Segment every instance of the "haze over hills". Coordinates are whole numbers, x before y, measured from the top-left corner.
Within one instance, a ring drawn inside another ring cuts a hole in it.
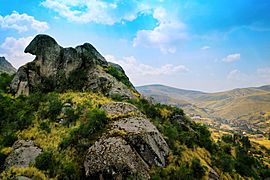
[[[16,68],[15,68],[11,65],[12,64],[8,62],[5,58],[6,57],[0,57],[0,73],[14,74],[16,72]]]
[[[198,91],[188,90],[179,89],[161,85],[150,85],[146,86],[137,87],[138,91],[146,96],[152,97],[156,101],[162,103],[168,104],[183,108],[185,112],[193,116],[198,116],[216,119],[220,119],[225,120],[232,123],[242,122],[239,126],[246,124],[253,126],[260,130],[268,131],[268,126],[266,123],[269,117],[262,118],[261,116],[260,114],[267,114],[270,110],[270,87],[269,85],[258,87],[243,88],[239,88],[227,91],[214,93],[207,93]],[[260,118],[264,120],[264,122],[255,121]],[[258,128],[256,124],[259,126]]]

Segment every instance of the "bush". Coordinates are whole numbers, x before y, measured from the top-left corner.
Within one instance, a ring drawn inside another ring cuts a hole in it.
[[[48,119],[52,121],[56,121],[57,117],[60,113],[62,109],[62,103],[59,98],[57,94],[51,93],[53,94],[48,94],[47,97],[48,104],[47,107],[42,110],[41,109],[40,116],[43,119]]]
[[[52,132],[51,131],[51,130],[47,122],[41,122],[40,127],[39,125],[39,129],[40,129],[47,132],[48,133]]]
[[[9,90],[9,86],[11,82],[14,77],[14,75],[10,75],[5,73],[0,73],[0,92],[8,92]]]
[[[129,78],[124,74],[125,73],[119,70],[115,67],[111,65],[110,65],[107,70],[107,74],[108,73],[114,77],[119,81],[126,85],[127,87],[132,88],[133,88],[133,86],[129,80]]]
[[[206,169],[205,171],[206,167],[201,165],[200,160],[196,158],[197,159],[193,159],[192,161],[191,168],[193,172],[193,176],[197,179],[200,179],[205,175],[206,171]]]
[[[59,174],[58,179],[63,180],[71,180],[80,179],[79,176],[80,176],[80,172],[78,171],[78,167],[73,163],[71,162],[67,162],[69,163],[64,163],[59,171],[60,171]]]
[[[76,121],[79,117],[79,113],[76,113],[74,109],[70,108],[67,108],[65,112],[66,118],[66,122],[64,123],[69,124]]]
[[[218,167],[222,169],[222,171],[230,173],[233,172],[235,164],[235,162],[232,156],[231,156],[227,154],[221,153],[223,154],[219,154],[213,161],[213,164]]]
[[[5,160],[7,157],[8,156],[0,152],[0,173],[3,169],[4,171],[4,166]]]
[[[48,172],[50,176],[52,176],[55,170],[56,161],[54,157],[52,152],[50,151],[46,151],[42,153],[37,156],[35,160],[35,167],[39,169],[39,170],[43,170]]]
[[[1,145],[5,147],[9,147],[13,145],[16,140],[18,139],[15,133],[10,133],[6,135],[2,141]]]
[[[86,115],[87,122],[83,124],[81,124],[79,128],[73,130],[68,137],[63,139],[60,145],[60,148],[64,149],[71,145],[78,146],[76,147],[80,146],[80,142],[78,141],[83,141],[84,138],[89,139],[95,137],[94,134],[98,134],[102,132],[104,129],[108,121],[107,117],[104,111],[103,111],[99,109],[92,109],[94,110],[90,110]]]

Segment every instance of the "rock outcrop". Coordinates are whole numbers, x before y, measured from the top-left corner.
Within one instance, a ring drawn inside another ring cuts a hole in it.
[[[162,136],[154,125],[134,106],[128,103],[112,102],[102,106],[101,108],[107,112],[107,114],[114,118],[114,121],[110,124],[110,128],[107,134],[106,134],[92,146],[88,150],[84,164],[86,173],[86,176],[104,178],[115,178],[113,179],[130,176],[133,179],[149,179],[149,168],[152,166],[165,166],[165,158],[168,154],[169,148]]]
[[[123,69],[118,65],[112,63],[108,63],[102,55],[90,44],[86,43],[75,48],[70,47],[66,48],[61,47],[53,38],[47,35],[37,35],[25,49],[25,53],[29,53],[36,56],[34,60],[19,68],[19,69],[11,84],[11,88],[16,95],[29,95],[30,93],[37,92],[64,91],[69,89],[76,90],[88,90],[97,92],[101,92],[107,95],[112,95],[116,94],[130,98],[134,98],[134,92],[136,92],[135,88],[131,87],[128,87],[106,71],[108,67],[112,66],[122,73],[124,73]]]
[[[28,167],[30,163],[32,163],[34,162],[36,157],[40,154],[42,150],[40,148],[36,147],[32,141],[19,140],[15,142],[12,147],[13,148],[13,152],[8,156],[5,162],[5,168],[8,169],[13,166],[18,167]]]

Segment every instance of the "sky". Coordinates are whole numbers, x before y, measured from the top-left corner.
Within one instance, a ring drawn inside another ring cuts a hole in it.
[[[208,92],[224,91],[235,88],[259,86],[270,84],[270,0],[237,0],[231,1],[223,0],[128,0],[9,0],[0,0],[0,56],[4,56],[17,68],[35,58],[31,55],[23,52],[25,48],[37,34],[47,34],[53,37],[63,47],[74,47],[89,41],[107,60],[121,65],[132,82],[136,86],[151,84],[161,84],[184,89],[190,89]]]

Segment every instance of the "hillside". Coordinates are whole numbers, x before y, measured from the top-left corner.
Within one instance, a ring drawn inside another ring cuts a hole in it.
[[[0,76],[6,82],[0,90],[0,179],[6,180],[15,179],[58,179],[63,180],[106,179],[156,179],[160,180],[181,179],[264,179],[270,176],[269,161],[269,149],[250,142],[248,137],[237,135],[224,135],[215,143],[207,127],[190,120],[181,109],[163,104],[155,104],[143,99],[130,82],[123,69],[118,65],[110,63],[90,44],[86,43],[75,48],[62,48],[52,37],[45,35],[37,35],[24,51],[36,55],[34,60],[20,68],[13,79],[5,75]],[[191,92],[195,94],[199,92]]]
[[[164,103],[177,106],[183,108],[188,114],[193,115],[198,115],[204,117],[216,119],[221,119],[226,120],[232,123],[232,124],[239,119],[239,120],[243,120],[243,116],[245,121],[241,121],[238,125],[242,125],[247,124],[253,126],[250,130],[260,130],[260,128],[254,126],[255,121],[251,118],[257,114],[270,112],[270,99],[269,86],[256,87],[237,89],[232,90],[223,92],[213,93],[205,93],[201,92],[178,89],[165,86],[157,85],[151,85],[147,86],[137,87],[137,90],[141,93],[147,96],[152,97],[158,102]],[[188,101],[183,103],[183,100]],[[269,127],[268,126],[265,122],[265,126]]]
[[[0,57],[0,75],[1,73],[14,74],[17,70],[4,58],[6,57]]]

